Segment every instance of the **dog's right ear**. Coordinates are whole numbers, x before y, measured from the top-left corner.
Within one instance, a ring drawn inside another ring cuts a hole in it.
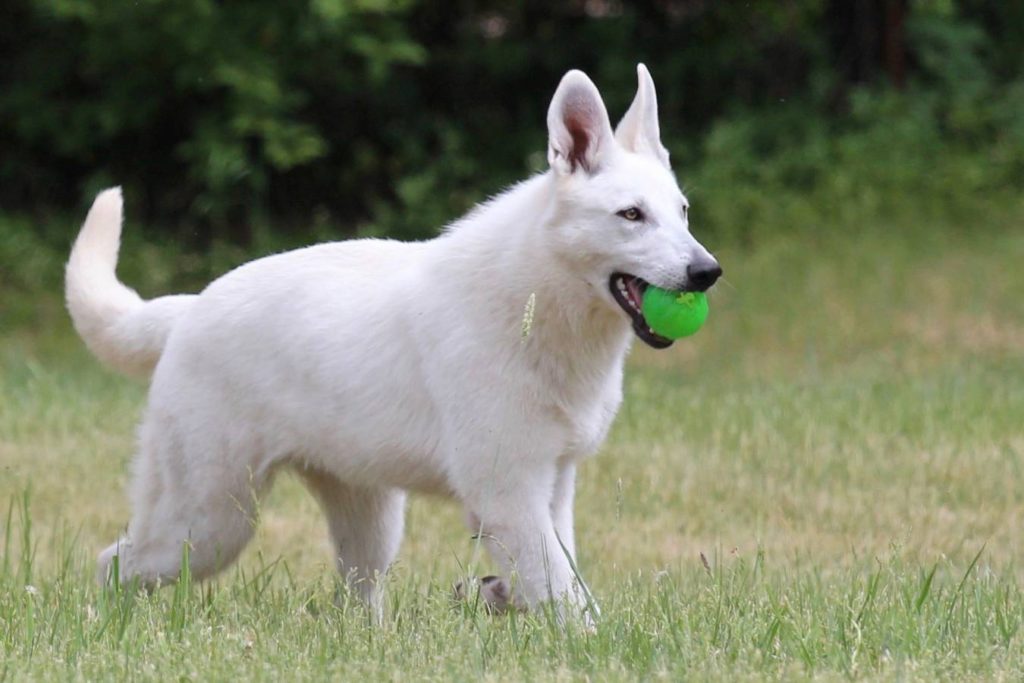
[[[557,173],[570,174],[579,169],[591,174],[598,170],[602,154],[607,152],[613,140],[613,135],[607,111],[596,86],[582,71],[572,70],[563,77],[553,97],[548,113],[549,146],[548,159],[551,166]]]

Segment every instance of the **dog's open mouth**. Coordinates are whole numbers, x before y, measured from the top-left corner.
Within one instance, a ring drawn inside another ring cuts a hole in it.
[[[673,340],[660,336],[652,330],[643,315],[642,310],[643,295],[649,283],[638,277],[623,273],[615,273],[611,276],[609,285],[613,298],[631,318],[635,332],[640,339],[650,346],[657,349],[663,349],[672,345]]]

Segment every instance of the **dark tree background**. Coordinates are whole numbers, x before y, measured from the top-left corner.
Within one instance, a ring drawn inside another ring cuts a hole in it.
[[[635,87],[635,62],[646,61],[658,83],[665,139],[682,178],[724,208],[707,216],[711,225],[743,220],[744,188],[814,190],[840,163],[852,175],[859,161],[891,165],[889,182],[923,183],[941,150],[962,149],[986,157],[974,181],[990,188],[1024,180],[1023,80],[1024,3],[975,0],[790,0],[781,2],[564,0],[512,2],[397,0],[137,0],[4,0],[0,13],[0,209],[33,216],[79,211],[103,185],[124,184],[132,214],[156,233],[199,248],[213,241],[249,242],[256,226],[269,226],[292,239],[347,234],[429,235],[478,199],[543,166],[545,111],[558,78],[569,68],[583,68],[600,86],[614,118],[624,112]],[[854,184],[878,175],[846,176]]]

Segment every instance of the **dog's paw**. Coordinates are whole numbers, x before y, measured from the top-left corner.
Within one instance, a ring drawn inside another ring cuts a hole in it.
[[[525,611],[525,607],[512,592],[509,582],[504,578],[496,576],[487,576],[478,580],[472,579],[467,582],[457,582],[453,588],[453,597],[456,602],[465,602],[479,598],[490,615],[504,614],[510,611]]]

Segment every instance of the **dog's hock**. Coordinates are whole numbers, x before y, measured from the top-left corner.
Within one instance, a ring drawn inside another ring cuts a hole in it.
[[[668,152],[661,143],[656,91],[652,77],[646,67],[642,63],[637,65],[638,88],[633,102],[615,130],[615,138],[622,147],[634,153],[652,155],[668,168],[670,165]]]
[[[572,70],[563,77],[554,95],[548,112],[549,146],[548,158],[552,168],[561,173],[568,174],[580,169],[588,173],[594,173],[598,168],[601,154],[607,150],[608,144],[612,139],[612,130],[606,109],[597,88],[582,71]]]

